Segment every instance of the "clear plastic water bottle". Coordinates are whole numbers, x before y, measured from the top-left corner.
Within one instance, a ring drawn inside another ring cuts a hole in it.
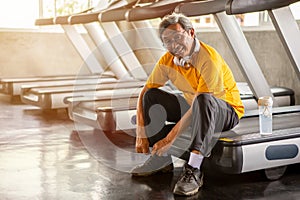
[[[258,101],[259,111],[259,118],[260,134],[263,135],[268,135],[272,134],[272,109],[273,101],[271,97],[267,96],[263,97],[260,97]]]

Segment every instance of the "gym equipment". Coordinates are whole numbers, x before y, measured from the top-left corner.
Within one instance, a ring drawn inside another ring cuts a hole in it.
[[[79,93],[84,94],[88,94],[90,95],[100,90],[114,89],[116,87],[123,88],[134,87],[138,87],[143,83],[140,81],[133,81],[131,74],[135,76],[135,78],[140,80],[145,79],[147,75],[145,73],[137,60],[132,61],[136,57],[132,56],[121,61],[118,55],[116,54],[114,49],[108,41],[103,31],[98,27],[88,24],[85,27],[89,34],[100,50],[109,68],[115,75],[117,79],[123,81],[128,79],[128,83],[120,82],[112,84],[103,84],[112,81],[106,78],[108,69],[100,65],[96,59],[95,52],[91,51],[81,35],[76,31],[75,27],[68,24],[68,19],[71,16],[59,16],[61,17],[51,18],[51,20],[45,19],[40,19],[36,20],[36,25],[50,25],[59,24],[64,30],[67,36],[78,52],[93,75],[96,72],[101,74],[94,80],[93,84],[87,84],[88,82],[78,80],[74,80],[75,85],[72,85],[68,82],[53,82],[36,86],[37,85],[27,85],[22,87],[21,92],[21,100],[25,103],[37,106],[43,109],[49,109],[66,108],[67,106],[64,102],[64,98],[76,95]],[[116,7],[121,6],[128,1],[118,1],[113,4],[109,2],[103,5]],[[130,75],[123,63],[136,68],[132,69]],[[115,32],[118,27],[114,27]],[[84,84],[79,85],[80,81]],[[140,68],[140,71],[135,69]],[[129,59],[131,62],[127,63]],[[83,16],[83,13],[79,14]],[[105,48],[102,48],[104,44]]]
[[[44,86],[32,87],[31,85],[27,86],[22,86],[21,93],[21,101],[27,104],[36,106],[42,109],[52,109],[67,108],[68,106],[66,103],[65,98],[85,95],[94,96],[94,95],[99,96],[102,90],[105,91],[110,90],[140,87],[144,85],[144,81],[133,81],[135,80],[130,81],[126,80],[127,81],[123,81],[113,80],[104,78],[97,80],[97,84],[90,84],[70,85],[50,86],[42,87]],[[102,93],[105,97],[107,96],[105,92]]]
[[[256,78],[263,82],[260,86],[252,87],[256,91],[256,95],[253,95],[247,84],[239,83],[239,89],[240,89],[243,101],[247,109],[252,109],[257,107],[256,101],[257,97],[263,94],[268,94],[269,89],[271,94],[272,95],[276,93],[276,105],[280,99],[280,105],[294,105],[294,100],[293,91],[286,88],[282,88],[274,87],[271,92],[268,84],[266,83],[265,78],[261,75],[253,75],[261,70],[260,69],[255,58],[246,42],[245,38],[242,42],[235,43],[235,45],[240,44],[244,44],[243,42],[244,40],[246,44],[242,47],[232,51],[240,54],[236,57],[241,66],[249,65],[246,67],[242,67],[247,70],[248,70],[250,64],[253,69],[251,69],[253,74],[249,79],[254,77],[255,81],[250,82],[250,84],[255,84]],[[92,109],[86,107],[88,99],[84,99],[85,103],[81,104],[76,98],[72,98],[71,103],[78,102],[73,106],[69,106],[69,114],[71,117],[76,115],[81,117],[74,118],[72,119],[79,123],[86,122],[89,124],[93,124],[93,127],[102,129],[101,128],[98,123],[100,118],[91,118],[87,114],[85,121],[84,118],[85,118],[83,110],[87,109],[90,113]],[[110,16],[120,15],[115,18],[117,19],[121,19],[120,13],[141,13],[145,12],[148,7],[151,11],[155,8],[157,10],[161,9],[166,13],[166,5],[168,5],[169,1],[160,1],[152,4],[140,7],[136,7],[129,9],[128,7],[119,9],[123,11],[122,12],[117,9],[108,10],[103,13],[110,13]],[[222,2],[218,1],[198,1],[201,3],[201,7],[200,12],[206,12],[202,14],[209,14],[209,8],[213,9],[213,12],[224,12],[225,8],[225,1]],[[181,9],[186,4],[181,1],[177,1],[173,4],[178,3],[176,8],[180,7]],[[137,14],[130,16],[136,16],[139,21],[142,17]],[[151,18],[158,17],[153,11],[151,17]],[[171,13],[174,7],[169,6],[169,13]],[[267,93],[263,92],[262,88],[267,88]],[[135,124],[131,123],[131,128],[135,128]],[[137,9],[138,11],[142,8],[143,12],[135,12]],[[195,15],[200,15],[197,10]],[[96,101],[100,103],[101,99],[98,99]],[[239,51],[244,51],[244,53],[239,53]],[[134,18],[130,18],[130,20],[135,20]],[[118,108],[114,108],[113,110],[118,110]],[[99,113],[97,110],[93,113]],[[84,17],[88,17],[87,13]],[[122,19],[126,17],[124,15]],[[115,118],[114,121],[118,121]],[[147,15],[149,18],[150,14]],[[131,114],[127,116],[131,116]]]
[[[264,169],[267,177],[272,180],[278,179],[283,175],[287,165],[300,162],[299,152],[300,142],[300,113],[299,106],[288,106],[286,107],[274,107],[273,114],[273,134],[268,136],[262,136],[259,134],[258,115],[258,111],[251,111],[245,115],[234,129],[222,133],[222,137],[218,142],[211,155],[209,160],[215,168],[227,173],[240,173]],[[227,41],[235,52],[236,58],[241,58],[241,53],[245,53],[245,51],[239,51],[241,44],[242,33],[237,23],[230,19],[231,16],[227,16],[223,13],[216,13],[214,15],[219,26],[222,25],[221,31],[226,36]],[[241,66],[242,70],[250,83],[252,88],[256,91],[255,95],[264,96],[268,87],[259,79],[255,79],[259,76],[264,76],[260,73],[257,73],[256,68],[253,72],[253,66],[247,65]],[[188,11],[194,15],[200,14],[204,4],[200,2],[193,2],[184,4],[177,8],[178,13],[183,10]],[[177,154],[182,144],[191,141],[184,137],[184,133],[179,142],[174,145]],[[277,8],[283,5],[275,4],[274,1],[268,3]],[[209,4],[213,5],[213,0],[206,4]],[[183,156],[187,154],[181,152]],[[220,1],[214,1],[219,4]],[[263,84],[265,87],[260,88]],[[259,1],[266,3],[266,1]]]
[[[289,7],[289,5],[299,1],[300,0],[274,0],[270,1],[262,0],[255,0],[250,2],[238,0],[231,0],[227,1],[226,8],[226,14],[242,14],[246,12],[255,12],[267,10],[270,17],[277,33],[291,62],[298,77],[300,80],[300,58],[299,54],[300,50],[300,42],[299,33],[300,35],[299,27]]]

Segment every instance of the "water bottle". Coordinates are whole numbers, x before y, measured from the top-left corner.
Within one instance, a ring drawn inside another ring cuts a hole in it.
[[[271,97],[266,96],[264,97],[260,97],[258,101],[259,111],[259,118],[260,134],[263,135],[268,135],[272,134],[272,109],[273,101]]]

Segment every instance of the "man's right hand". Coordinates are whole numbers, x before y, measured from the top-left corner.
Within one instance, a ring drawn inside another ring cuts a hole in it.
[[[148,154],[149,152],[149,142],[144,131],[144,127],[139,127],[137,128],[136,139],[136,143],[135,145],[137,154],[138,153],[143,153]]]
[[[136,138],[136,152],[139,153],[143,153],[148,154],[149,152],[149,142],[147,138]]]
[[[148,154],[149,152],[149,143],[146,133],[144,125],[144,121],[142,111],[142,101],[144,94],[148,89],[146,86],[144,86],[139,96],[137,107],[137,120],[136,139],[136,145],[135,145],[137,154],[138,153],[143,153]]]

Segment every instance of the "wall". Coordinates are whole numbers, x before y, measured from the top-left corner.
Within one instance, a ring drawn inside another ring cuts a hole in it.
[[[262,71],[268,82],[272,86],[278,86],[291,88],[295,91],[296,95],[296,103],[300,104],[300,83],[298,78],[285,51],[283,46],[280,41],[278,36],[275,31],[269,30],[263,31],[251,31],[245,32],[245,36],[256,58],[258,63],[261,67]],[[202,32],[198,34],[198,38],[203,41],[211,45],[219,51],[231,68],[237,81],[243,81],[245,80],[236,63],[225,41],[220,32]]]
[[[30,32],[0,31],[0,77],[41,76],[50,75],[77,74],[84,63],[72,45],[63,33]],[[296,104],[300,104],[300,86],[299,81],[295,74],[290,62],[275,31],[268,30],[266,31],[251,31],[245,32],[245,35],[270,85],[282,86],[291,88],[296,92],[297,100]],[[245,81],[239,70],[227,45],[220,32],[215,31],[213,32],[202,32],[198,33],[198,38],[211,45],[217,49],[224,57],[229,66],[231,67],[237,81]],[[83,36],[88,40],[86,35]]]
[[[3,77],[37,76],[50,75],[76,74],[82,62],[82,61],[73,47],[63,33],[50,33],[28,32],[10,32],[0,31],[0,47],[1,51],[0,56],[0,76]]]

